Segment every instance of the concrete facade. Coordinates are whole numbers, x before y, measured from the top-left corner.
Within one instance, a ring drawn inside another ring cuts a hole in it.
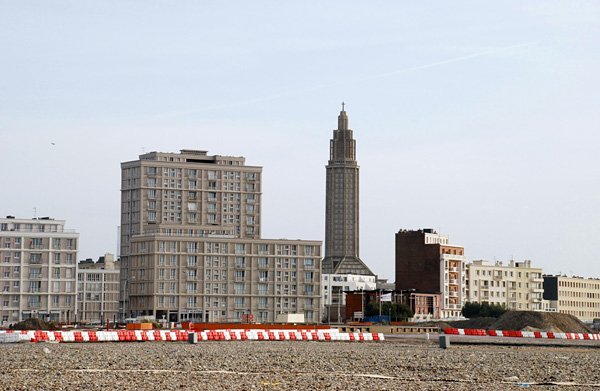
[[[326,212],[325,235],[325,256],[323,260],[323,274],[374,275],[359,257],[359,168],[356,158],[356,142],[353,137],[353,131],[348,128],[348,118],[343,106],[338,118],[338,128],[333,131],[333,137],[330,141],[330,156],[326,170]]]
[[[440,318],[455,318],[461,316],[461,312],[466,296],[466,278],[465,267],[466,259],[463,246],[450,245],[448,237],[437,233],[431,229],[423,229],[421,230],[400,230],[396,235],[396,243],[395,247],[396,255],[395,271],[396,281],[396,290],[408,291],[413,290],[425,293],[440,293],[442,298],[440,305]]]
[[[543,275],[544,299],[549,302],[548,306],[551,311],[556,312],[569,314],[574,316],[585,322],[591,322],[595,319],[600,319],[600,279],[587,278],[572,276],[570,277],[558,275]]]
[[[543,310],[542,302],[544,289],[543,288],[542,268],[532,268],[530,259],[520,262],[510,261],[507,266],[500,262],[490,263],[479,259],[467,265],[467,302],[487,302],[491,304],[499,304],[510,310],[539,311]]]
[[[321,268],[321,241],[261,239],[261,167],[247,166],[243,157],[209,156],[205,151],[183,150],[179,153],[152,152],[140,156],[139,160],[122,163],[121,256],[122,317],[153,316],[160,320],[225,322],[248,320],[265,322],[274,321],[278,313],[303,313],[307,322],[319,321]]]
[[[119,316],[119,288],[120,262],[115,262],[113,254],[107,253],[96,262],[91,259],[80,261],[78,265],[78,283],[77,287],[78,301],[78,321],[84,323],[103,324],[107,321],[112,322],[116,320]]]
[[[70,322],[76,319],[76,297],[77,257],[79,234],[72,230],[65,230],[65,221],[47,218],[19,219],[10,216],[0,219],[0,320],[3,325],[9,325],[32,317],[60,322]]]

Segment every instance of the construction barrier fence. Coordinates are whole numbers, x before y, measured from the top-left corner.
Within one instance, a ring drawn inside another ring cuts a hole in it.
[[[573,333],[551,332],[531,331],[509,330],[495,330],[473,329],[444,328],[444,334],[451,335],[483,336],[527,338],[550,339],[590,340],[600,340],[600,334],[584,333]]]
[[[76,343],[87,342],[143,342],[147,341],[188,342],[192,332],[187,330],[121,330],[99,331],[44,331],[40,330],[14,331],[0,331],[0,343],[21,342],[72,342]],[[237,329],[233,330],[207,330],[196,332],[195,341],[317,341],[327,342],[344,341],[353,342],[384,341],[384,333],[354,332],[350,333],[340,332],[336,329],[320,330],[277,330],[273,329],[265,330],[250,330]]]

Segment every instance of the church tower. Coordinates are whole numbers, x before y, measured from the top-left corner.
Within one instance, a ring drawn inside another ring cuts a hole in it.
[[[323,274],[335,274],[374,275],[371,271],[359,258],[359,167],[356,160],[356,142],[353,138],[353,131],[348,128],[348,118],[342,102],[342,109],[338,117],[338,128],[333,131],[333,137],[330,141],[330,158],[326,170],[326,209],[325,244],[325,257],[322,264]]]

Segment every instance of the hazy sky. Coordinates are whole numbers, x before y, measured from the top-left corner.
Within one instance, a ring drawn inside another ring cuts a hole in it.
[[[324,239],[325,167],[341,101],[345,101],[361,167],[361,257],[379,276],[394,280],[394,234],[401,228],[434,228],[465,248],[468,259],[529,260],[546,272],[600,277],[600,109],[600,1],[407,2],[399,1],[225,1],[0,1],[0,162],[2,169],[0,214],[25,218],[47,216],[67,220],[67,227],[80,232],[80,259],[116,251],[120,206],[120,162],[136,159],[143,151],[177,151],[184,148],[209,150],[209,154],[246,156],[248,164],[263,166],[263,238]]]

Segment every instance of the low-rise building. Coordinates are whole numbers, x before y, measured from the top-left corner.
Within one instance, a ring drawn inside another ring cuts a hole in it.
[[[79,262],[78,275],[78,321],[83,323],[102,324],[106,321],[115,321],[119,315],[119,261],[115,262],[113,254],[107,253],[96,262],[91,259],[87,259]]]
[[[501,305],[508,309],[517,310],[542,311],[543,287],[542,269],[532,267],[530,259],[520,262],[510,261],[506,266],[500,261],[493,263],[482,260],[476,260],[467,265],[467,301],[472,302],[495,304]]]
[[[323,315],[322,321],[329,323],[344,321],[343,317],[345,313],[346,297],[346,292],[353,292],[370,291],[376,289],[376,276],[370,275],[335,274],[322,274],[321,288]]]
[[[549,308],[555,312],[570,314],[585,322],[591,322],[595,319],[600,317],[600,279],[585,278],[575,276],[569,277],[561,275],[543,275],[544,299],[549,301]]]

